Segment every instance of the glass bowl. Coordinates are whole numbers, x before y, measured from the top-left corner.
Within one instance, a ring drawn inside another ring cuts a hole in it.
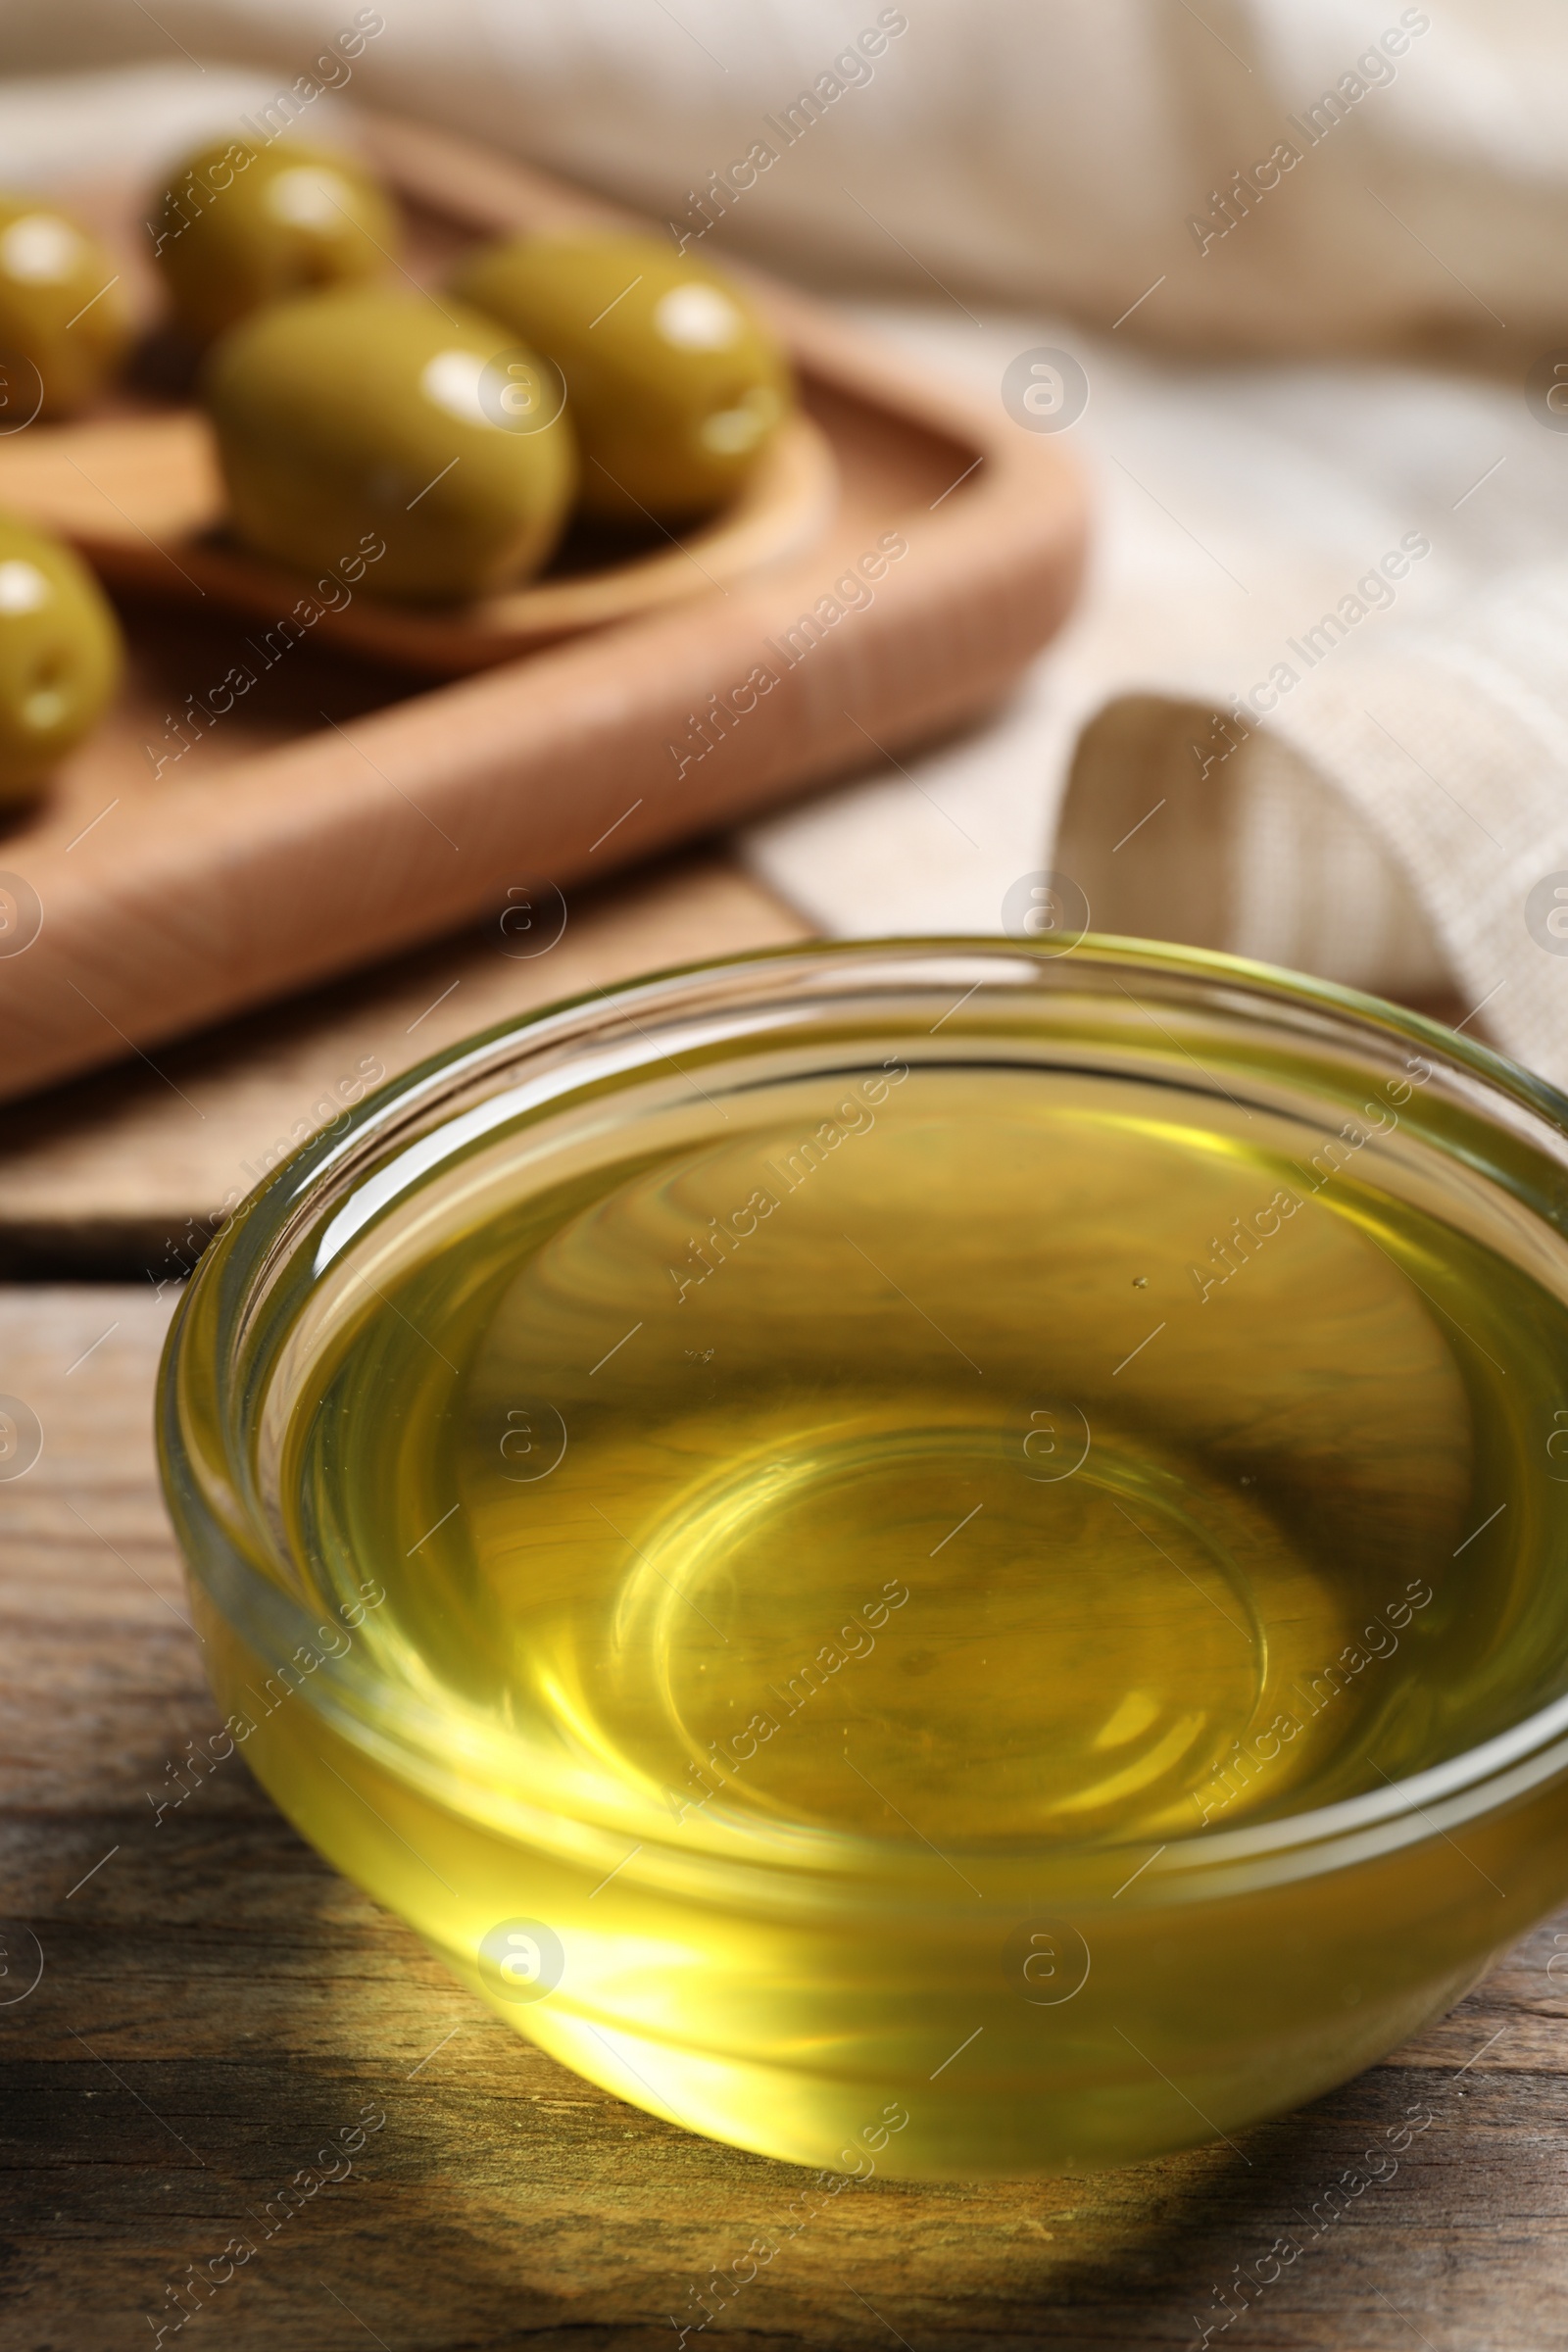
[[[843,2174],[973,2179],[1108,2166],[1230,2134],[1345,2081],[1454,2002],[1494,1957],[1568,1892],[1568,1102],[1463,1036],[1347,990],[1215,955],[1090,936],[1076,944],[941,940],[805,948],[704,965],[553,1006],[454,1048],[367,1099],[284,1164],[224,1224],[181,1302],[160,1380],[163,1475],[226,1731],[290,1820],[519,2031],[616,2095],[727,2142]]]

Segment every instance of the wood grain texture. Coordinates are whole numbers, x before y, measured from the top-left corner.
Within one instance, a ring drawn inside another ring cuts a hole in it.
[[[391,1077],[465,1036],[537,1006],[669,965],[793,942],[807,935],[800,918],[721,858],[686,856],[612,884],[567,894],[531,891],[523,877],[498,872],[488,906],[466,932],[335,984],[58,1089],[7,1112],[0,1167],[0,1275],[47,1271],[143,1278],[155,1289],[184,1279],[222,1210],[382,1074]]]
[[[498,872],[488,905],[465,931],[357,974],[46,1092],[6,1111],[0,1165],[0,1280],[54,1275],[177,1281],[191,1268],[220,1213],[345,1102],[367,1065],[392,1076],[466,1035],[542,1004],[669,965],[790,943],[808,936],[800,917],[725,858],[686,853],[610,884],[559,894]],[[1465,1008],[1453,997],[1417,1004],[1430,1017],[1452,1022]]]
[[[325,642],[295,602],[266,624],[219,611],[216,594],[181,612],[192,585],[171,546],[151,550],[147,580],[165,576],[175,610],[141,591],[123,603],[133,656],[125,692],[107,725],[64,766],[46,802],[0,836],[0,887],[24,908],[19,931],[0,897],[0,1098],[28,1091],[439,935],[482,908],[499,870],[565,888],[917,742],[993,705],[1065,617],[1078,583],[1087,529],[1080,484],[1056,438],[1024,432],[994,403],[944,390],[809,301],[744,272],[792,346],[809,417],[830,446],[840,491],[833,520],[808,552],[689,599],[436,688]],[[605,217],[605,208],[440,133],[374,122],[363,127],[411,205],[411,254],[422,268],[498,226]]]
[[[44,1454],[26,1478],[0,1484],[0,1599],[6,1642],[0,1711],[5,1957],[0,1986],[0,2163],[5,2170],[0,2335],[9,2352],[59,2352],[203,2340],[244,2352],[457,2352],[476,2347],[649,2352],[701,2313],[696,2297],[760,2237],[777,2250],[697,2338],[742,2349],[905,2345],[912,2352],[1197,2346],[1220,2289],[1290,2234],[1302,2250],[1214,2342],[1352,2352],[1544,2352],[1561,2344],[1568,2275],[1568,1912],[1528,1937],[1448,2018],[1352,2084],[1237,2143],[1098,2177],[1024,2184],[859,2185],[830,2197],[808,2174],[686,2135],[568,2076],[475,2004],[423,1949],[304,1847],[232,1757],[157,1824],[148,1791],[169,1791],[171,1767],[217,1728],[153,1477],[148,1405],[168,1305],[143,1289],[0,1290],[0,1386],[29,1402],[44,1427]],[[267,2235],[267,2205],[368,2109],[381,2118],[346,2176]],[[257,2249],[174,2334],[175,2285],[234,2240]],[[1365,2157],[1413,2107],[1428,2117],[1388,2179],[1368,2181]],[[1311,2223],[1331,2184],[1346,2178],[1343,2219]],[[809,2219],[790,2237],[789,2206],[803,2197]]]

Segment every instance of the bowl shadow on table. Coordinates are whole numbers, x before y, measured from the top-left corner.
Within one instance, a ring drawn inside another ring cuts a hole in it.
[[[562,2340],[639,2345],[672,2320],[723,2342],[980,2346],[1036,2341],[1086,2351],[1112,2342],[1189,2346],[1235,2328],[1238,2339],[1299,2341],[1302,2325],[1339,2346],[1380,2344],[1446,2332],[1454,2253],[1482,2182],[1456,2183],[1452,2068],[1379,2068],[1302,2112],[1219,2144],[1111,2174],[1038,2182],[869,2183],[790,2240],[791,2211],[822,2203],[819,2177],[695,2138],[595,2091],[486,2025],[475,2038],[483,2085],[433,2091],[385,2178],[386,2217],[416,2231],[426,2273],[478,2341],[516,2323],[519,2292],[536,2301],[528,2342]],[[1468,2093],[1471,2128],[1501,2120],[1501,2091],[1482,2079]],[[504,2084],[533,2108],[529,2125],[509,2127]],[[747,2249],[778,2248],[747,2285]]]
[[[1310,2337],[1345,2345],[1403,2340],[1369,2279],[1431,2337],[1427,2294],[1444,2285],[1455,2225],[1457,2086],[1450,2065],[1380,2067],[1302,2112],[1218,2144],[1108,2174],[1033,2182],[863,2183],[829,2198],[820,2176],[706,2141],[579,2081],[489,2015],[414,1937],[323,1864],[232,1765],[226,1785],[154,1830],[105,1821],[130,1847],[106,1921],[41,1927],[59,1960],[33,2031],[62,2044],[62,2063],[27,2069],[11,2124],[37,2165],[36,2212],[13,2209],[28,2313],[60,2328],[107,2309],[168,2318],[192,2307],[189,2267],[232,2266],[232,2277],[196,2297],[235,2346],[349,2344],[366,2328],[391,2345],[646,2345],[712,2312],[706,2336],[749,2345],[905,2342],[911,2346],[1193,2344],[1242,2307],[1237,2339],[1300,2341],[1301,2317],[1359,2311],[1365,2331]],[[1496,2082],[1470,2076],[1468,2125],[1495,2122]],[[71,2194],[79,2185],[70,2243],[49,2251],[49,2218]],[[98,1978],[100,1999],[81,2041],[65,2021]],[[777,2248],[748,2284],[736,2277],[764,2245]],[[114,1983],[101,1984],[107,1924]],[[103,2250],[84,2276],[81,2240]]]
[[[1322,2342],[1351,2352],[1405,2339],[1387,2295],[1439,2352],[1557,2340],[1540,2302],[1568,2283],[1560,2219],[1562,1993],[1556,1921],[1536,1930],[1446,2022],[1313,2108],[1206,2148],[1087,2180],[846,2186],[696,2137],[571,2076],[487,2012],[399,1922],[379,1911],[296,1836],[222,1739],[154,1486],[147,1398],[169,1300],[69,1290],[12,1296],[0,1334],[10,1377],[35,1397],[51,1439],[25,1487],[6,1487],[4,1740],[0,2151],[11,2192],[0,2231],[16,2250],[5,2285],[28,2351],[136,2339],[179,2279],[232,2267],[193,2307],[216,2309],[222,2343],[337,2352],[368,2330],[394,2352],[423,2345],[649,2344],[712,2310],[705,2334],[738,2343],[944,2346],[1197,2344],[1219,2288],[1247,2274],[1250,2306],[1235,2341]],[[43,1944],[47,1966],[25,1998],[6,1998],[23,1922]],[[1283,2233],[1303,2247],[1274,2280],[1261,2278]],[[1507,2295],[1510,2328],[1494,2326],[1488,2302]],[[1432,2117],[1400,2146],[1412,2104]],[[771,2251],[745,2280],[754,2240]]]
[[[1440,2346],[1488,2340],[1489,2311],[1511,2285],[1514,2240],[1487,2228],[1491,2213],[1557,2210],[1549,2147],[1560,2132],[1554,2053],[1535,2052],[1540,2071],[1476,2072],[1494,2043],[1532,2033],[1531,2018],[1559,2016],[1549,1966],[1557,1945],[1548,1921],[1427,2036],[1302,2110],[1180,2154],[1110,2173],[1027,2182],[870,2183],[827,2198],[820,2176],[699,2139],[581,2083],[478,2013],[468,2073],[431,2090],[395,2185],[482,2326],[527,2291],[570,2304],[574,2342],[585,2326],[630,2345],[650,2305],[725,2341],[937,2344],[1199,2344],[1205,2328],[1255,2342],[1320,2340],[1345,2348],[1407,2341],[1411,2329]],[[735,2269],[759,2241],[778,2250],[749,2287],[735,2288]],[[519,2129],[497,2101],[503,2081],[533,2112]],[[519,2224],[534,2235],[535,2254],[521,2277],[514,2248]],[[477,2116],[490,2111],[485,2158],[475,2160]],[[729,2273],[730,2304],[710,2282]],[[1530,2330],[1515,2304],[1517,2341]]]
[[[1030,2182],[865,2183],[829,2198],[820,2176],[706,2141],[579,2081],[489,2015],[401,1925],[378,1911],[299,1840],[241,1769],[215,1805],[140,1834],[115,1902],[147,1898],[115,1932],[116,1990],[87,2034],[113,2075],[68,2041],[73,2087],[99,2085],[91,2123],[80,2099],[41,2094],[35,2116],[39,2222],[61,2204],[65,2169],[92,2181],[72,2235],[96,2234],[108,2259],[91,2278],[68,2247],[59,2267],[30,2261],[35,2302],[60,2324],[109,2306],[164,2314],[166,2284],[240,2243],[254,2250],[206,2300],[235,2346],[348,2345],[366,2328],[391,2345],[647,2345],[711,2312],[706,2336],[752,2346],[903,2341],[911,2347],[1194,2345],[1240,2308],[1236,2340],[1378,2344],[1405,2340],[1399,2312],[1439,2341],[1458,2227],[1486,2194],[1456,2134],[1500,2121],[1500,2082],[1439,2065],[1380,2067],[1298,2114],[1200,2149],[1108,2174]],[[102,1933],[83,1923],[58,1973],[57,2001],[101,1967]],[[1521,2114],[1513,2087],[1509,2121],[1538,2139],[1553,2111]],[[734,2268],[766,2244],[777,2250],[745,2285]],[[339,2166],[346,2141],[355,2166],[339,2182],[310,2180]],[[1460,2038],[1474,2048],[1492,2028],[1481,2012]],[[105,2163],[102,2126],[123,2136]]]

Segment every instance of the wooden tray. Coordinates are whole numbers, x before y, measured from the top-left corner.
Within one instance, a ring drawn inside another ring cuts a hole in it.
[[[941,387],[802,296],[742,270],[793,349],[810,417],[832,451],[838,502],[806,551],[432,690],[413,670],[370,663],[314,631],[267,662],[256,653],[254,624],[175,580],[176,598],[159,597],[152,564],[121,599],[132,657],[126,687],[111,722],[66,765],[46,803],[0,836],[0,1097],[92,1067],[507,907],[509,891],[578,883],[910,745],[992,705],[1065,616],[1078,582],[1086,526],[1078,478],[1056,442],[1018,429],[1001,409]],[[533,172],[414,123],[365,117],[361,141],[400,193],[411,222],[411,270],[432,273],[473,238],[513,227],[622,222],[626,217]],[[122,252],[128,283],[147,276],[140,187],[83,200]],[[258,681],[224,711],[214,689],[242,662]],[[18,475],[35,464],[19,436],[10,464]]]

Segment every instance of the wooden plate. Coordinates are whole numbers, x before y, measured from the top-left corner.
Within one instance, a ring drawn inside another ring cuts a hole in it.
[[[314,626],[321,637],[370,657],[437,672],[458,673],[490,665],[583,630],[630,618],[724,586],[819,540],[832,515],[837,472],[826,437],[807,416],[797,416],[776,436],[740,497],[715,519],[630,559],[564,577],[548,576],[518,590],[466,606],[434,608],[388,602],[361,593],[342,606],[322,605]],[[109,583],[191,603],[207,597],[261,619],[278,622],[312,587],[312,579],[251,556],[222,536],[223,492],[209,425],[199,411],[180,410],[34,428],[0,442],[0,506],[72,541]]]
[[[45,499],[113,575],[130,655],[119,704],[33,808],[0,821],[0,1097],[139,1054],[184,1116],[199,1116],[158,1060],[158,1043],[466,926],[509,955],[522,899],[566,910],[577,885],[906,750],[994,705],[1068,612],[1087,538],[1083,494],[1062,438],[1022,430],[993,399],[959,394],[815,303],[727,259],[791,349],[809,427],[782,444],[764,515],[732,513],[715,530],[735,532],[721,578],[697,544],[642,559],[636,582],[559,578],[532,588],[534,650],[510,658],[495,644],[493,615],[447,615],[442,666],[489,665],[431,684],[429,619],[381,605],[373,662],[346,627],[362,601],[280,647],[255,622],[292,610],[298,583],[240,586],[202,528],[213,514],[213,484],[187,415],[149,391],[124,393],[118,416],[76,426],[74,473],[63,438],[34,426],[0,443],[9,497]],[[420,125],[364,116],[360,141],[397,191],[408,220],[410,273],[435,280],[473,240],[522,226],[647,225],[535,172]],[[75,191],[154,315],[141,187]],[[159,551],[142,534],[158,515],[175,532]],[[591,607],[597,591],[624,599],[615,614]],[[422,631],[393,648],[389,627]]]

